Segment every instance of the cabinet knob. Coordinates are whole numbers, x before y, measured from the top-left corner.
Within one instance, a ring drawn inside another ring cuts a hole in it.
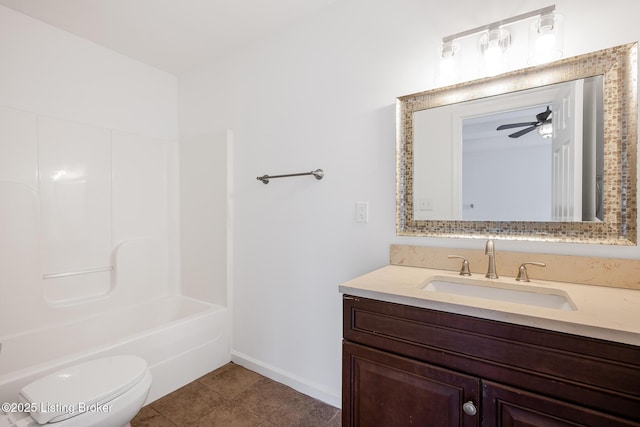
[[[468,415],[473,416],[477,414],[477,409],[473,402],[472,401],[468,401],[463,404],[463,411]]]

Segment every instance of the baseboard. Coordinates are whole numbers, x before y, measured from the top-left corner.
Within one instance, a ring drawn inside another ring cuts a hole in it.
[[[327,389],[317,384],[312,383],[300,377],[268,364],[236,351],[231,351],[231,361],[237,364],[260,374],[268,378],[286,385],[302,393],[324,402],[337,408],[341,408],[341,395]]]

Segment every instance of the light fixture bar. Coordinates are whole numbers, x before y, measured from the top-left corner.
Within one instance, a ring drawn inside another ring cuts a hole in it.
[[[489,24],[448,36],[443,37],[442,41],[445,43],[485,31],[498,28],[504,25],[510,24],[536,16],[548,14],[555,11],[555,5],[554,5],[539,9],[502,20],[494,22]]]

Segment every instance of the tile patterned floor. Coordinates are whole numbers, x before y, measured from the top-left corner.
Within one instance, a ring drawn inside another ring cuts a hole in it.
[[[340,410],[296,391],[288,387],[235,364],[230,363],[214,371],[142,408],[138,414],[131,422],[131,427],[189,427],[193,426],[211,427],[215,426],[234,427],[336,427],[341,425],[341,414]]]

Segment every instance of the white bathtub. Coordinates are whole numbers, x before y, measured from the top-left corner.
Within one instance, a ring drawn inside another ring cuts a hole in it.
[[[153,378],[147,404],[185,384],[230,361],[230,347],[227,308],[180,296],[164,296],[145,303],[89,317],[77,322],[38,329],[11,336],[0,337],[0,402],[14,401],[20,389],[30,382],[57,369],[89,359],[118,354],[131,354],[143,357],[149,365]]]

